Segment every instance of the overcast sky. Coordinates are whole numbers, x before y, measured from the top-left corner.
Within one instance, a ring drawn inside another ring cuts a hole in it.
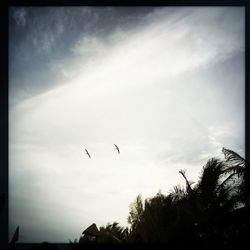
[[[244,157],[244,129],[245,75],[244,66],[245,41],[244,34],[245,26],[244,7],[104,7],[24,7],[9,9],[9,209],[10,237],[18,224],[20,228],[20,242],[67,242],[79,237],[82,231],[92,223],[96,223],[98,227],[115,221],[126,227],[129,207],[139,193],[145,198],[155,195],[160,189],[165,195],[177,184],[186,184],[178,171],[186,168],[188,178],[196,182],[203,165],[212,156],[222,157],[221,147],[232,149]],[[83,152],[86,147],[90,151],[91,159]],[[115,150],[114,143],[120,147],[121,155]]]

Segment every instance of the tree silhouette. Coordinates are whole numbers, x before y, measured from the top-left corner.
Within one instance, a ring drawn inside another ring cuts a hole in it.
[[[179,185],[175,186],[166,196],[159,191],[154,197],[143,200],[141,195],[138,195],[135,200],[130,206],[130,210],[128,218],[129,228],[123,228],[116,222],[100,227],[100,231],[101,237],[97,237],[93,242],[104,243],[104,242],[117,243],[125,242],[142,243],[163,242],[176,245],[195,246],[195,244],[200,245],[229,245],[237,240],[246,241],[248,237],[244,231],[249,229],[249,210],[246,206],[247,188],[247,179],[246,175],[247,163],[243,158],[233,151],[223,148],[225,160],[213,158],[209,159],[203,168],[197,183],[192,182],[188,179],[184,170],[179,171],[186,183],[185,188]]]
[[[239,179],[240,178],[242,179],[241,180],[239,184],[239,193],[241,197],[242,202],[249,207],[250,203],[250,168],[249,164],[245,159],[235,152],[231,150],[223,148],[222,151],[223,152],[226,159],[226,163],[228,167],[226,171],[233,174],[237,174]]]
[[[100,241],[103,242],[109,242],[116,243],[127,242],[128,240],[128,228],[124,228],[118,225],[120,224],[116,222],[111,223],[113,224],[108,223],[106,226],[101,226],[100,228],[100,232],[102,236]]]

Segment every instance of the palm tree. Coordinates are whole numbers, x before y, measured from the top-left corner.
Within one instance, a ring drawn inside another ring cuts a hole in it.
[[[171,244],[205,244],[231,242],[235,235],[234,230],[243,232],[243,227],[235,225],[230,219],[232,214],[240,205],[244,204],[246,195],[247,179],[246,174],[247,164],[245,160],[233,151],[223,148],[222,151],[225,156],[225,160],[221,160],[214,158],[209,159],[203,168],[197,183],[192,182],[187,178],[184,170],[179,171],[186,183],[185,188],[179,185],[175,186],[166,196],[159,192],[153,197],[143,200],[141,195],[137,196],[135,201],[131,204],[128,219],[131,228],[123,228],[116,222],[100,227],[100,232],[101,236],[96,239],[97,242],[167,242]]]
[[[239,206],[243,202],[242,187],[242,176],[244,177],[246,163],[244,159],[237,154],[230,150],[223,149],[223,153],[225,154],[226,160],[222,161],[214,158],[210,159],[203,168],[201,175],[198,182],[193,189],[191,187],[183,171],[180,172],[184,178],[187,184],[185,190],[176,189],[171,194],[172,197],[179,195],[179,199],[175,198],[175,202],[181,200],[184,206],[186,200],[186,208],[187,204],[193,213],[189,214],[191,223],[193,218],[196,230],[198,234],[195,236],[203,237],[203,240],[210,241],[216,237],[222,237],[222,225],[219,226],[219,221]]]
[[[241,178],[239,189],[240,196],[244,204],[249,207],[250,205],[250,168],[249,164],[245,159],[235,152],[231,150],[224,148],[223,147],[222,151],[224,154],[226,160],[225,160],[228,167],[225,172],[228,173],[226,172],[233,174],[238,175],[238,178]]]
[[[156,241],[164,241],[173,242],[180,238],[188,240],[201,239],[205,241],[211,240],[216,235],[218,227],[218,221],[227,214],[234,210],[240,204],[241,200],[238,191],[239,185],[237,180],[238,176],[235,171],[232,171],[233,167],[232,164],[229,168],[228,162],[213,158],[211,158],[203,168],[202,172],[196,185],[192,188],[193,183],[188,180],[185,171],[181,170],[179,173],[184,177],[186,183],[186,187],[175,186],[173,190],[166,196],[158,193],[154,198],[146,199],[144,203],[139,195],[130,210],[128,221],[131,225],[131,232],[130,236],[133,241],[151,242]]]

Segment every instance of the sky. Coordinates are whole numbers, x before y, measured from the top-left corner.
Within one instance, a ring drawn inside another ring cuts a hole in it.
[[[155,195],[159,190],[166,195],[176,185],[186,185],[178,170],[185,169],[188,178],[196,182],[206,161],[212,157],[223,157],[221,149],[225,147],[245,156],[245,61],[245,19],[243,7],[11,7],[9,11],[9,232],[10,238],[19,224],[20,230],[20,242],[40,242],[45,241],[61,243],[78,238],[86,227],[94,223],[99,227],[115,221],[126,227],[129,207],[139,193],[144,199]],[[85,147],[90,152],[91,160],[85,153]],[[120,148],[120,154],[115,150],[114,143]]]

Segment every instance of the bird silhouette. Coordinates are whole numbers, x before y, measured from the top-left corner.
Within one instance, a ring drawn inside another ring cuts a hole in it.
[[[87,149],[85,149],[86,153],[89,157],[90,159],[91,157]]]
[[[120,155],[120,151],[117,145],[115,144],[114,144],[116,148],[116,149]]]

